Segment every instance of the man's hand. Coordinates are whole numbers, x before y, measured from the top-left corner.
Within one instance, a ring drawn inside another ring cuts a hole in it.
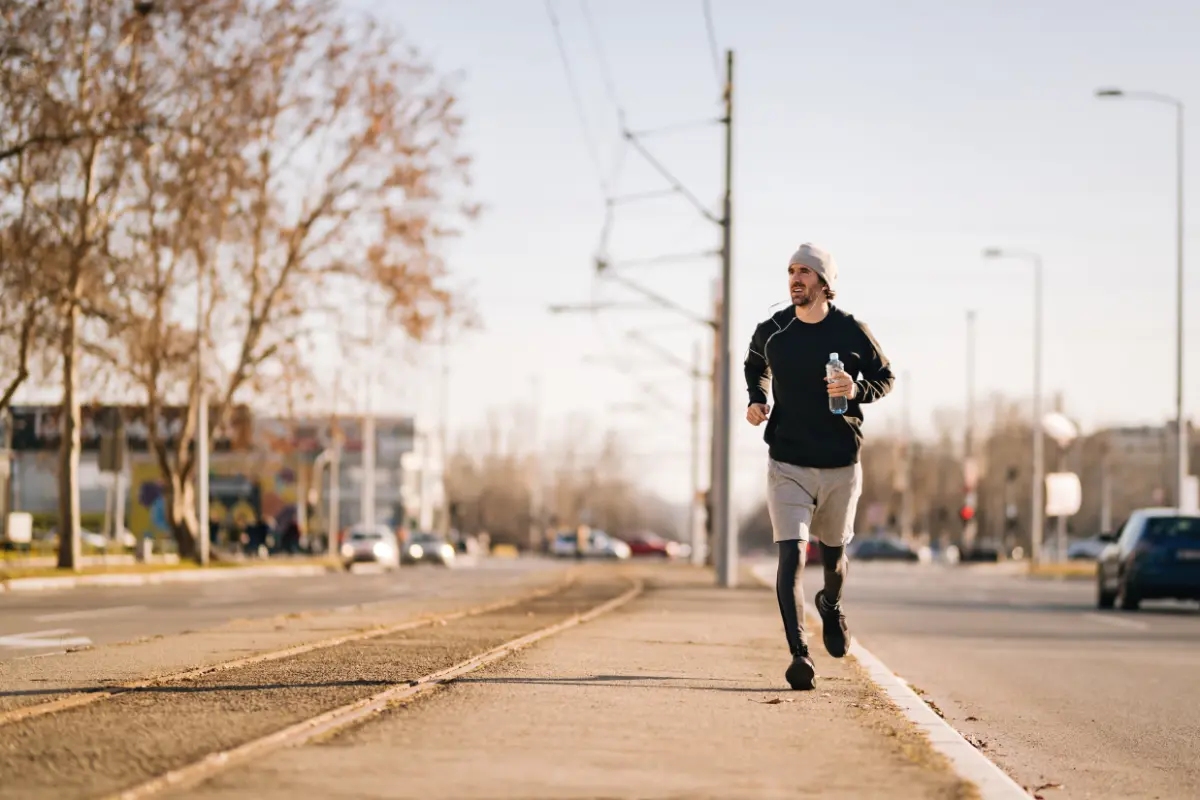
[[[827,389],[829,396],[834,397],[841,396],[853,400],[857,393],[857,387],[849,374],[843,371],[839,371],[832,377],[827,379]]]
[[[769,415],[770,409],[769,405],[765,404],[752,404],[747,408],[746,418],[749,423],[755,426],[759,425],[767,419]]]

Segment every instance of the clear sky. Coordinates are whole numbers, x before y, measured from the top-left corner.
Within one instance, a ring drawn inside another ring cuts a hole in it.
[[[799,243],[810,240],[833,251],[842,268],[839,304],[870,324],[898,372],[907,374],[914,425],[930,431],[936,408],[962,408],[965,396],[965,313],[978,314],[978,392],[1028,396],[1032,383],[1032,270],[1023,261],[983,262],[979,252],[990,245],[1036,250],[1045,260],[1045,383],[1088,428],[1113,422],[1158,423],[1172,414],[1174,385],[1174,130],[1172,109],[1157,104],[1096,100],[1094,89],[1109,85],[1169,93],[1200,108],[1200,3],[1184,0],[1097,3],[1086,0],[924,0],[827,3],[712,0],[717,47],[736,53],[734,195],[735,489],[744,505],[761,493],[764,476],[762,433],[742,422],[741,360],[753,326],[786,299],[786,259]],[[687,489],[689,381],[624,335],[637,329],[686,360],[704,330],[669,311],[551,315],[548,304],[637,300],[619,287],[595,280],[592,260],[604,218],[604,193],[588,143],[593,140],[608,175],[622,152],[616,110],[601,66],[605,61],[629,128],[639,131],[718,116],[719,94],[701,0],[593,0],[588,5],[601,51],[597,51],[579,0],[553,1],[589,127],[581,127],[544,0],[345,0],[395,25],[444,72],[459,72],[478,195],[488,212],[450,251],[452,267],[481,308],[485,330],[451,347],[449,419],[452,429],[480,425],[491,410],[537,396],[545,430],[554,431],[573,413],[585,414],[599,426],[625,431],[649,486],[679,499]],[[716,249],[720,232],[680,196],[618,210],[609,247],[615,260]],[[706,206],[719,211],[722,132],[716,125],[646,139],[647,146]],[[708,313],[718,262],[710,256],[679,264],[630,267],[623,274],[699,313]],[[418,380],[387,399],[397,409],[437,414],[436,352],[431,350]],[[627,151],[613,194],[666,188],[640,156]],[[1190,414],[1200,401],[1200,326],[1188,325],[1186,402]],[[901,417],[900,386],[895,395],[867,411],[867,436]],[[617,359],[659,390],[670,405],[598,359]],[[1188,211],[1188,250],[1200,250],[1199,212]],[[1186,319],[1194,319],[1195,269],[1191,269]],[[625,404],[643,399],[650,407],[634,413]],[[1197,134],[1188,142],[1200,163]]]

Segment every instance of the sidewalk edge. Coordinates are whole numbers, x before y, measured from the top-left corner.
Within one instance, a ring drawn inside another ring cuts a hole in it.
[[[934,749],[946,757],[957,774],[977,787],[983,800],[1010,800],[1014,798],[1028,799],[1031,795],[996,764],[978,750],[947,722],[933,711],[905,682],[859,642],[856,636],[852,641],[850,653],[862,666],[871,680],[894,702],[905,717],[925,735]],[[774,568],[770,564],[755,566],[752,571],[757,581],[769,587],[774,587]]]
[[[216,569],[177,570],[145,573],[121,573],[36,578],[17,578],[0,582],[0,593],[57,590],[93,586],[143,586],[167,583],[208,582],[249,577],[306,577],[326,574],[333,568],[320,565],[304,565],[288,567],[279,566],[239,567]]]

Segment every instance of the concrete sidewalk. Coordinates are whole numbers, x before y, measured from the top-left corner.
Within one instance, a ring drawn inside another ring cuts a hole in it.
[[[646,592],[630,604],[465,677],[429,697],[389,711],[373,723],[312,745],[278,752],[177,796],[215,798],[371,797],[378,798],[773,798],[777,797],[976,798],[975,787],[955,776],[948,764],[896,710],[852,659],[837,661],[823,653],[818,636],[813,650],[819,676],[816,692],[791,692],[782,675],[789,661],[773,593],[747,580],[745,589],[714,589],[711,575],[688,567],[620,567],[646,580]]]

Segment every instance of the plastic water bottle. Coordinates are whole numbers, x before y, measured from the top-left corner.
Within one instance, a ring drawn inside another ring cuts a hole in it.
[[[847,412],[848,408],[848,399],[843,396],[829,396],[829,407],[831,412],[835,414],[843,414]],[[827,378],[833,378],[836,374],[844,369],[844,365],[839,359],[838,353],[830,353],[830,359],[826,366],[826,372]]]

